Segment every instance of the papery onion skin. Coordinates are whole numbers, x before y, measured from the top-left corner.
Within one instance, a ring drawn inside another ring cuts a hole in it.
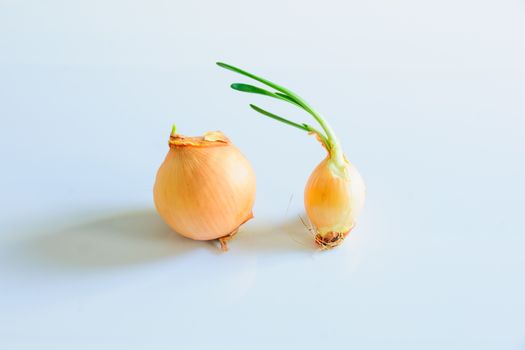
[[[326,157],[313,171],[305,187],[304,200],[306,212],[316,234],[315,241],[323,248],[331,248],[339,245],[355,225],[357,217],[364,205],[366,190],[363,179],[355,167],[345,159],[344,170],[332,163],[331,157]]]
[[[154,187],[154,199],[157,210],[164,221],[176,232],[186,237],[196,240],[206,240],[219,239],[234,234],[242,224],[253,217],[252,210],[255,201],[256,183],[254,172],[249,162],[222,132],[208,132],[202,137],[187,137],[176,134],[170,136],[170,149],[164,161],[158,171]]]

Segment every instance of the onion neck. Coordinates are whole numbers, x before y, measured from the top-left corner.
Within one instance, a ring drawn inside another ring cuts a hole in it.
[[[296,97],[298,101],[308,113],[312,115],[322,128],[326,135],[325,141],[326,143],[325,145],[329,153],[330,159],[330,165],[332,170],[336,175],[346,177],[347,173],[347,163],[340,143],[332,128],[329,124],[321,115],[308,105],[305,101],[300,98]]]
[[[333,174],[339,177],[346,179],[348,178],[348,163],[345,158],[343,152],[339,143],[337,139],[335,139],[335,142],[333,142],[331,147],[329,151],[329,157],[330,157],[328,166]]]
[[[329,149],[328,149],[331,162],[340,170],[344,172],[345,171],[347,162],[346,162],[342,148],[339,141],[330,126],[326,122],[323,128],[325,130],[329,144]]]

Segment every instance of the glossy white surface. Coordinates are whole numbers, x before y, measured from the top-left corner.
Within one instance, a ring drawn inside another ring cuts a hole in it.
[[[218,2],[118,1],[0,1],[0,206],[0,348],[5,349],[280,349],[525,349],[525,226],[523,222],[525,163],[525,28],[524,1],[322,1],[249,1]],[[155,173],[167,150],[167,140],[172,122],[188,135],[219,129],[226,133],[251,161],[259,179],[254,219],[246,225],[225,255],[212,244],[189,241],[171,233],[154,212],[151,191]],[[357,227],[340,249],[317,253],[297,216],[302,214],[302,189],[311,171],[324,155],[314,138],[256,114],[247,107],[251,102],[299,121],[307,121],[306,114],[262,97],[242,95],[227,88],[230,82],[247,80],[212,65],[216,59],[235,64],[296,90],[327,116],[368,185],[367,202]]]

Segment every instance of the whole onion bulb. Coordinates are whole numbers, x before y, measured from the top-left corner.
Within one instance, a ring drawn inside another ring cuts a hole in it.
[[[344,158],[343,168],[339,169],[329,156],[318,165],[310,176],[304,190],[304,203],[307,215],[316,232],[315,239],[316,243],[324,249],[334,247],[340,244],[354,226],[357,217],[364,205],[366,191],[363,179],[355,167]]]
[[[157,174],[153,192],[156,209],[164,221],[176,232],[186,237],[196,240],[208,240],[219,239],[222,249],[227,251],[227,242],[237,231],[241,225],[253,217],[252,210],[255,198],[256,184],[254,172],[249,162],[224,134],[218,131],[205,133],[202,137],[188,137],[176,134],[174,128],[169,141],[169,151]]]

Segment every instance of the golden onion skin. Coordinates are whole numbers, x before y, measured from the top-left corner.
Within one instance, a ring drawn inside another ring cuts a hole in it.
[[[343,171],[336,166],[328,156],[313,171],[305,187],[304,202],[307,215],[316,232],[316,242],[323,248],[331,248],[339,245],[349,232],[355,226],[356,219],[364,204],[366,191],[363,179],[355,167],[346,161]]]
[[[170,149],[164,161],[158,171],[154,187],[154,200],[157,211],[165,222],[176,232],[186,237],[196,240],[206,240],[219,239],[233,235],[242,224],[253,217],[252,210],[255,200],[256,184],[254,172],[249,162],[222,132],[209,132],[200,137],[187,137],[176,134],[170,136]]]

